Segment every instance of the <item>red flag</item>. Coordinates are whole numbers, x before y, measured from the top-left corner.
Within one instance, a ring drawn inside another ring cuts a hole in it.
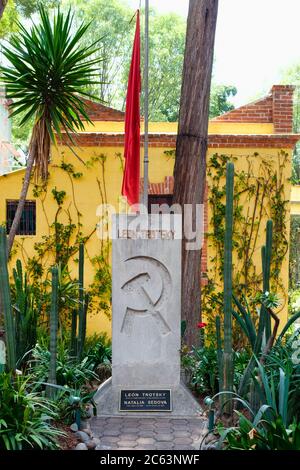
[[[126,100],[125,123],[125,146],[124,150],[125,162],[125,168],[123,178],[122,191],[122,195],[126,196],[130,205],[139,203],[140,168],[140,97],[141,85],[140,62],[140,25],[139,10],[137,10],[136,27],[129,77]]]

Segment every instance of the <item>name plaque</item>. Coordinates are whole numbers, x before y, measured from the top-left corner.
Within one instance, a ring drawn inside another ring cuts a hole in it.
[[[128,411],[137,412],[141,411],[146,412],[172,411],[171,400],[171,390],[121,390],[120,397],[120,411]]]

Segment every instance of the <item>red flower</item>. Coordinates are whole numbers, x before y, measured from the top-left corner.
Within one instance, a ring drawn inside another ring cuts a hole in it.
[[[197,325],[198,328],[201,329],[206,327],[207,325],[207,323],[201,322],[200,321]]]

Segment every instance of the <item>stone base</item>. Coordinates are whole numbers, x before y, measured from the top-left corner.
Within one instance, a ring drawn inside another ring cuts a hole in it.
[[[176,389],[172,389],[172,412],[129,412],[119,411],[119,405],[120,387],[112,387],[112,379],[108,378],[99,388],[94,396],[94,400],[97,406],[97,412],[98,416],[107,417],[117,416],[118,417],[124,416],[131,417],[163,417],[167,418],[186,417],[200,417],[202,414],[202,409],[188,388],[181,382]],[[153,390],[161,388],[153,386]],[[148,386],[147,389],[151,390]]]

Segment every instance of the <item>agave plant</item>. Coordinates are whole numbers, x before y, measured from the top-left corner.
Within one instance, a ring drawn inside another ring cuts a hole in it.
[[[71,145],[75,143],[71,135],[84,128],[84,121],[91,122],[87,113],[85,103],[81,97],[87,96],[91,97],[86,91],[90,85],[97,83],[96,79],[99,59],[92,58],[97,48],[97,42],[87,46],[79,45],[82,39],[91,24],[82,24],[74,33],[72,32],[73,16],[70,9],[66,15],[57,10],[52,23],[45,10],[40,6],[40,22],[27,29],[20,22],[18,26],[19,32],[11,36],[10,44],[2,46],[2,53],[10,65],[0,67],[1,81],[6,87],[7,96],[11,101],[11,117],[21,115],[20,127],[34,118],[34,123],[29,148],[29,153],[25,175],[19,203],[9,235],[8,246],[8,252],[10,252],[22,213],[34,165],[36,178],[46,179],[48,174],[48,166],[51,142],[55,144],[56,136],[61,137],[63,132],[69,140]]]

